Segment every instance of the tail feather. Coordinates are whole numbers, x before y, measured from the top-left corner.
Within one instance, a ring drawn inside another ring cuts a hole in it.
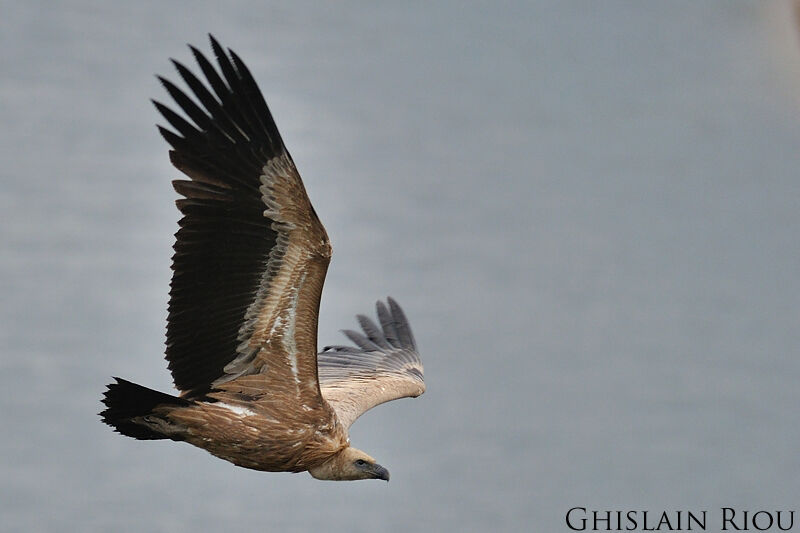
[[[153,415],[153,411],[156,407],[165,406],[186,406],[191,405],[186,400],[150,389],[123,379],[115,377],[116,383],[109,384],[102,401],[108,408],[100,413],[103,422],[110,426],[123,435],[142,440],[165,439],[170,438],[175,440],[175,435],[168,435],[156,429],[167,422],[162,419],[162,424],[148,424],[151,418],[161,418],[157,415]]]

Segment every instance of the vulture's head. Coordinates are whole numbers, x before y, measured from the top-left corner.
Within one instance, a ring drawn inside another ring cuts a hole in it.
[[[373,458],[362,451],[352,447],[347,447],[342,450],[320,465],[316,467],[309,469],[309,473],[315,478],[323,480],[347,480],[380,479],[388,482],[390,476],[388,470],[375,462]]]

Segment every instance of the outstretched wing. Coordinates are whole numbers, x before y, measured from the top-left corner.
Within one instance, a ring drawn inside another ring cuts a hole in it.
[[[388,307],[380,300],[376,305],[380,328],[366,316],[357,315],[364,334],[349,330],[343,332],[358,347],[338,346],[327,346],[318,356],[318,370],[322,395],[333,408],[339,420],[345,427],[349,427],[359,416],[371,408],[388,401],[405,397],[417,397],[425,391],[423,367],[410,326],[401,308],[392,298],[388,298]]]
[[[166,357],[176,385],[184,397],[198,396],[215,389],[246,390],[250,394],[269,389],[291,395],[298,410],[304,404],[308,411],[324,407],[317,380],[316,341],[319,301],[331,251],[327,235],[312,207],[294,163],[286,149],[263,97],[245,64],[229,48],[226,52],[211,36],[211,45],[219,66],[219,73],[197,49],[190,47],[206,79],[205,84],[180,63],[172,61],[197,101],[161,77],[164,86],[189,121],[160,103],[153,102],[174,131],[158,127],[172,148],[170,160],[191,179],[172,182],[177,192],[184,197],[176,202],[183,216],[176,238],[169,308]]]

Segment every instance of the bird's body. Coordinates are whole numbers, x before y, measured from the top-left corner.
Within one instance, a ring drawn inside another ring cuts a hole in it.
[[[167,332],[167,360],[180,396],[171,396],[119,379],[105,392],[103,420],[121,433],[139,439],[169,439],[188,442],[239,466],[264,471],[310,472],[315,478],[340,480],[377,478],[388,480],[388,472],[365,453],[350,446],[347,429],[365,410],[392,399],[421,395],[425,389],[422,366],[407,319],[395,300],[376,304],[380,327],[364,316],[358,316],[363,333],[344,332],[358,347],[336,346],[317,353],[317,319],[322,289],[331,255],[330,241],[310,202],[301,179],[258,88],[243,62],[230,50],[226,53],[212,37],[211,42],[222,76],[198,50],[191,48],[206,78],[207,86],[177,61],[175,66],[200,105],[166,79],[161,82],[192,123],[156,101],[155,105],[175,130],[159,129],[171,146],[170,161],[191,179],[172,182],[182,198],[176,202],[183,215],[176,238]]]
[[[236,393],[218,392],[213,395],[224,400],[219,401],[201,401],[189,406],[172,410],[167,416],[180,427],[186,441],[208,451],[212,454],[242,467],[265,471],[283,471],[298,472],[307,470],[322,463],[349,445],[347,431],[341,426],[330,408],[307,411],[308,417],[295,421],[294,428],[288,428],[282,410],[270,410],[268,406],[255,410],[248,401],[233,402]],[[274,397],[276,403],[281,402],[280,398]]]

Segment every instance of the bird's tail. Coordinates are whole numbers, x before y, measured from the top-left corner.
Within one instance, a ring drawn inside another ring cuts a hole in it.
[[[150,389],[134,383],[115,377],[116,383],[109,384],[102,401],[108,408],[100,413],[103,422],[110,426],[123,435],[142,440],[165,439],[180,440],[180,432],[176,430],[170,421],[163,417],[164,409],[159,409],[157,413],[153,411],[157,408],[174,406],[179,407],[191,405],[186,400]]]

